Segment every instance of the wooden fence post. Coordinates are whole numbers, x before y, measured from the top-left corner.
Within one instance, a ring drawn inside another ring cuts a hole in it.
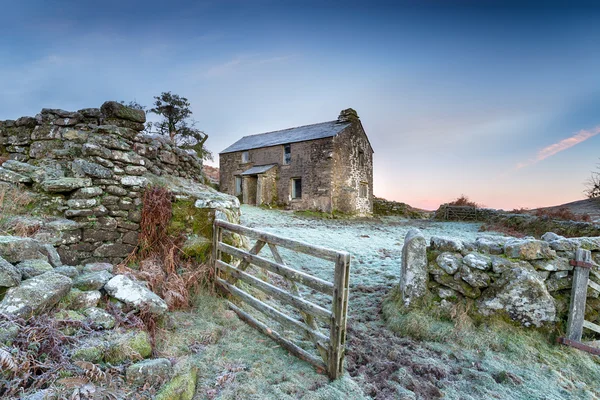
[[[571,298],[567,326],[567,339],[579,342],[581,341],[584,321],[588,282],[590,269],[592,265],[592,259],[590,250],[577,249],[574,263],[574,272],[572,284]]]

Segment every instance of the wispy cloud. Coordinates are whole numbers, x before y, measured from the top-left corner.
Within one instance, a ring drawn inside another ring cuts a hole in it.
[[[589,139],[590,138],[600,134],[600,125],[592,129],[588,130],[581,130],[570,137],[548,146],[538,151],[536,157],[524,162],[518,163],[516,168],[519,169],[529,166],[559,153]]]
[[[292,58],[292,55],[270,57],[268,58],[261,58],[256,55],[251,56],[239,56],[229,61],[211,67],[206,71],[205,76],[210,77],[222,76],[235,71],[239,69],[239,68],[256,66],[284,62]]]

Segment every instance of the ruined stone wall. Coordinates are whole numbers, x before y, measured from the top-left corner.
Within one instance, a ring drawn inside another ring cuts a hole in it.
[[[351,125],[334,138],[334,157],[333,180],[334,184],[332,196],[334,209],[347,213],[372,214],[373,210],[373,152],[366,135],[359,120],[355,119]],[[361,184],[367,186],[366,195],[362,197],[360,191]],[[361,166],[360,162],[361,156],[363,159]]]
[[[277,178],[269,174],[264,181],[263,189],[275,180],[277,191],[273,196],[263,190],[265,204],[275,203],[288,206],[292,209],[315,209],[327,212],[331,212],[331,190],[333,147],[332,137],[305,142],[291,143],[291,161],[289,165],[282,165],[283,159],[283,149],[282,145],[249,150],[249,163],[242,163],[242,152],[220,154],[220,190],[225,193],[235,195],[235,177],[255,165],[279,164]],[[291,199],[291,178],[302,178],[302,199]]]
[[[64,263],[71,264],[104,261],[115,263],[127,256],[137,246],[143,192],[146,186],[161,180],[160,184],[191,188],[202,183],[202,161],[195,155],[182,150],[165,138],[142,134],[146,117],[143,111],[131,109],[115,102],[106,102],[99,108],[90,108],[72,112],[54,109],[44,109],[34,117],[23,117],[16,120],[0,121],[0,157],[4,161],[0,169],[0,183],[22,185],[24,189],[37,193],[41,202],[46,205],[43,213],[66,219],[45,222],[37,234],[39,239],[51,242],[58,250]]]
[[[527,326],[540,326],[567,320],[574,267],[568,262],[574,259],[576,248],[591,250],[594,262],[600,265],[600,237],[565,238],[552,233],[546,233],[541,240],[530,238],[519,239],[506,237],[484,236],[477,238],[474,243],[443,237],[432,237],[429,245],[425,250],[411,243],[414,234],[405,243],[405,247],[410,253],[403,262],[403,270],[409,271],[403,279],[403,286],[414,290],[405,292],[405,304],[415,303],[413,299],[429,295],[439,306],[446,307],[465,298],[473,299],[479,313],[485,316],[502,314]],[[586,321],[600,323],[600,294],[589,287],[586,308]],[[600,271],[596,265],[590,273],[590,280],[600,283]]]

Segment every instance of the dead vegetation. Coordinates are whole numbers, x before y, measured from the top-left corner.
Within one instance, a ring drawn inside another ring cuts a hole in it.
[[[468,197],[463,194],[462,195],[451,202],[447,205],[454,206],[463,206],[468,207],[479,208],[484,207],[480,204],[470,200]]]
[[[144,193],[140,229],[139,244],[126,260],[116,267],[117,273],[125,273],[147,282],[151,290],[163,298],[168,305],[170,310],[183,309],[190,307],[191,295],[196,291],[200,284],[211,282],[214,275],[210,263],[199,263],[185,256],[182,250],[182,245],[185,239],[183,232],[171,232],[170,227],[173,213],[172,208],[172,201],[173,195],[166,188],[158,187],[148,187]]]

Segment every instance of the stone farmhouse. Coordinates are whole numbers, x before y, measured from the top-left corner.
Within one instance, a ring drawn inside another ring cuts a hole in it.
[[[356,112],[351,108],[342,111],[336,120],[243,137],[220,153],[220,191],[237,196],[244,204],[261,205],[277,205],[296,210],[316,210],[326,212],[340,211],[346,213],[364,215],[373,213],[373,149]]]

